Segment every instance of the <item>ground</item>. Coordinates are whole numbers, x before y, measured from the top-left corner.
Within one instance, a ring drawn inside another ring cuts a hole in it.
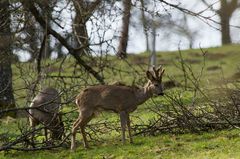
[[[79,134],[77,135],[78,147],[74,153],[70,151],[69,144],[64,147],[51,150],[28,152],[10,151],[0,152],[0,158],[24,158],[22,159],[39,158],[57,158],[110,158],[144,158],[181,159],[204,158],[235,159],[240,158],[240,130],[236,128],[234,129],[227,129],[219,131],[214,131],[194,133],[187,133],[183,134],[177,133],[161,133],[154,136],[134,136],[134,144],[121,144],[120,132],[110,131],[109,134],[100,134],[100,141],[90,141],[91,149],[83,149],[82,140]],[[239,81],[240,77],[240,45],[229,45],[223,47],[189,50],[182,51],[183,60],[187,63],[196,74],[200,76],[203,67],[202,78],[200,84],[203,89],[212,90],[226,81],[230,82],[235,81]],[[106,80],[109,83],[121,80],[121,82],[126,83],[131,85],[134,80],[140,83],[138,79],[139,75],[134,73],[130,75],[128,71],[132,71],[136,69],[139,71],[144,68],[141,75],[144,80],[144,71],[148,67],[142,63],[148,62],[148,53],[143,53],[139,55],[129,55],[128,62],[134,66],[133,68],[123,62],[110,57],[111,65],[126,72],[120,75],[116,74],[117,69],[114,75],[109,71],[104,72]],[[31,63],[26,63],[22,64],[13,64],[13,71],[15,94],[18,106],[25,106],[26,102],[26,91],[22,89],[24,84],[27,85],[29,81],[34,80],[34,71]],[[177,66],[181,66],[180,52],[160,52],[158,55],[158,63],[162,64],[166,71],[166,75],[163,80],[166,81],[173,79],[180,82],[180,84],[184,84],[183,77],[183,72]],[[17,127],[29,127],[25,118],[20,121],[9,118],[0,121],[0,142],[4,141],[4,134],[14,138],[19,131]],[[167,102],[163,96],[150,100],[141,106],[131,116],[134,124],[141,122],[137,117],[141,115],[141,121],[146,122],[150,119],[155,117],[152,112],[148,112],[147,108],[152,107],[154,102],[164,103],[167,107]],[[46,64],[49,76],[58,75],[58,67],[61,63],[61,59],[54,61],[48,61],[54,64],[50,67]],[[69,61],[62,65],[62,75],[73,75],[68,72],[73,72],[73,59],[65,59]],[[193,95],[188,92],[181,93],[181,98],[184,104],[189,104]],[[68,124],[67,132],[69,131],[72,123],[78,114],[76,112],[64,118],[69,118],[72,120]],[[70,111],[75,108],[74,102],[63,107],[64,112]],[[54,86],[61,86],[63,83],[56,80],[48,80],[46,84],[54,84]],[[109,121],[114,121],[119,120],[115,114],[107,115]],[[96,120],[94,118],[93,122],[105,119],[101,113]],[[79,92],[81,88],[78,88],[71,92],[73,96]],[[21,72],[19,68],[31,68]],[[75,81],[69,80],[67,84]],[[20,76],[28,77],[23,79]],[[40,135],[38,140],[42,140]]]
[[[18,152],[14,151],[6,152],[1,152],[0,158],[4,158],[29,159],[33,158],[36,159],[42,159],[46,158],[57,159],[61,158],[72,159],[77,159],[81,158],[92,159],[94,158],[99,159],[103,158],[110,159],[114,158],[121,159],[149,158],[164,159],[221,159],[236,159],[240,158],[240,130],[236,129],[231,130],[226,130],[222,131],[212,132],[197,134],[184,134],[178,135],[168,134],[164,134],[153,137],[148,136],[144,137],[138,136],[134,137],[134,144],[128,144],[122,145],[120,141],[115,138],[111,140],[105,141],[96,145],[93,143],[91,143],[91,148],[86,150],[81,144],[74,153],[67,149],[63,148],[59,149],[43,151],[29,152]]]

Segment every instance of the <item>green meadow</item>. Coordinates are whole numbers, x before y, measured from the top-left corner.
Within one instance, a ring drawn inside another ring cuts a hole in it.
[[[179,133],[175,132],[167,132],[157,133],[153,135],[137,135],[133,136],[134,144],[126,143],[124,146],[121,142],[120,124],[118,115],[111,113],[105,112],[97,115],[90,123],[91,127],[100,122],[104,121],[109,123],[118,124],[115,130],[107,129],[100,133],[97,132],[93,140],[90,140],[90,149],[84,149],[82,142],[81,136],[78,132],[77,139],[77,150],[74,152],[70,151],[70,141],[66,139],[66,144],[62,147],[49,150],[29,151],[20,151],[12,150],[0,152],[0,158],[4,158],[43,159],[48,158],[57,159],[62,158],[73,159],[82,158],[111,159],[113,158],[124,159],[140,158],[173,159],[235,159],[240,158],[240,130],[236,128],[230,128],[214,131],[201,131],[194,133],[187,131]],[[173,81],[177,84],[173,88],[165,90],[167,95],[178,94],[181,102],[185,105],[190,105],[194,97],[194,93],[191,89],[183,91],[182,87],[192,88],[196,84],[213,100],[217,100],[222,98],[217,89],[221,88],[239,86],[240,76],[240,45],[227,45],[229,46],[178,51],[172,52],[157,52],[157,63],[162,65],[165,69],[164,82]],[[65,58],[64,63],[62,59],[43,61],[43,69],[47,75],[47,79],[40,84],[56,87],[62,90],[69,90],[63,93],[63,101],[68,101],[70,97],[75,97],[85,86],[96,84],[96,80],[90,76],[86,77],[85,72],[77,66],[72,58]],[[120,60],[112,56],[106,57],[105,61],[106,69],[102,70],[97,65],[91,64],[97,70],[104,76],[106,83],[110,84],[116,81],[120,81],[129,85],[142,85],[146,82],[145,71],[148,69],[149,53],[141,53],[139,54],[129,54],[128,59],[124,60]],[[13,71],[13,84],[17,106],[21,107],[28,106],[30,99],[28,89],[29,84],[36,79],[36,64],[27,62],[25,63],[16,63],[12,65]],[[150,124],[151,120],[157,118],[162,114],[172,108],[168,98],[164,97],[154,97],[139,107],[136,111],[131,114],[132,125]],[[21,132],[21,128],[29,129],[27,119],[24,115],[19,119],[8,118],[0,120],[0,143],[10,141],[18,136]],[[64,119],[67,133],[69,133],[71,128],[72,123],[77,117],[77,111],[72,111],[76,108],[73,100],[63,105],[62,112],[72,112],[69,114],[65,114]],[[196,105],[203,106],[205,101],[204,96],[200,95],[196,97]],[[67,78],[66,80],[57,79],[52,77],[57,76],[78,76],[78,79]],[[154,113],[150,108],[156,108],[159,112],[159,114]],[[184,73],[188,73],[188,78],[186,82]],[[38,136],[37,140],[42,140],[42,136]],[[9,138],[4,138],[5,134]],[[95,59],[99,60],[97,56]],[[186,72],[182,70],[184,68]]]

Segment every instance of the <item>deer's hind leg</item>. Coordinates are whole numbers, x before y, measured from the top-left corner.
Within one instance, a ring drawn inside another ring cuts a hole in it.
[[[120,114],[121,129],[122,131],[122,143],[125,144],[125,139],[126,141],[125,137],[126,139],[125,134],[127,122],[127,113],[125,111],[121,111]]]
[[[29,117],[29,121],[32,133],[31,136],[31,144],[33,148],[35,148],[35,144],[34,140],[35,134],[35,126],[37,125],[37,121],[31,117]]]
[[[71,146],[71,150],[75,150],[76,146],[75,144],[77,129],[79,128],[77,127],[76,126],[80,119],[80,118],[79,116],[75,122],[74,122],[72,130]]]
[[[88,145],[86,136],[85,127],[90,120],[91,120],[93,116],[93,112],[91,111],[81,111],[78,118],[73,125],[72,132],[71,149],[72,150],[74,150],[76,147],[75,143],[77,130],[80,126],[80,128],[83,139],[84,147],[87,148],[90,146]]]

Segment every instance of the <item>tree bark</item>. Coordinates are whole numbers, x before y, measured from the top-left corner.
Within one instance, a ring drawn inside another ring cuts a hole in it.
[[[73,28],[76,41],[75,39],[75,41],[76,43],[74,47],[78,48],[82,48],[78,50],[78,54],[81,55],[85,55],[90,54],[90,52],[89,45],[90,47],[89,37],[86,24],[89,19],[93,14],[97,7],[100,5],[101,1],[102,0],[96,0],[92,2],[88,2],[83,0],[74,0],[73,2],[76,14],[74,21]]]
[[[157,37],[156,32],[156,26],[155,21],[153,18],[152,25],[152,49],[150,57],[149,69],[151,66],[156,66],[156,57],[157,59],[156,54],[156,35]]]
[[[78,47],[84,46],[82,48],[78,50],[78,54],[80,55],[89,54],[89,38],[86,25],[87,19],[86,14],[87,10],[86,6],[85,6],[83,1],[76,1],[74,0],[73,2],[76,14],[74,20],[73,28],[74,32],[75,40],[75,45],[76,49]]]
[[[149,42],[149,38],[148,31],[147,22],[144,9],[145,9],[144,0],[140,0],[141,4],[142,9],[141,7],[141,12],[142,20],[141,18],[142,22],[144,31],[146,43],[146,52],[150,52]]]
[[[122,58],[122,59],[127,57],[127,52],[126,54],[128,39],[129,26],[130,20],[131,3],[131,0],[123,0],[123,4],[124,8],[122,20],[122,28],[121,35],[120,39],[119,44],[117,55],[121,58]]]
[[[222,44],[230,44],[232,43],[230,33],[230,20],[232,15],[235,10],[239,7],[238,4],[237,0],[232,0],[228,1],[226,0],[222,0],[220,1],[221,5],[218,13],[220,17],[221,22],[221,34]]]
[[[230,44],[232,43],[230,35],[230,27],[229,25],[230,17],[229,17],[225,15],[221,15],[220,17],[221,21],[221,41],[223,45],[226,44]]]
[[[27,12],[25,12],[25,18],[26,22],[25,26],[27,34],[26,33],[27,37],[27,42],[29,45],[29,50],[30,48],[29,52],[31,56],[29,60],[30,61],[34,61],[36,59],[38,50],[38,46],[37,33],[37,25],[36,27],[34,17]]]
[[[0,108],[1,110],[5,109],[14,108],[15,106],[15,102],[13,93],[12,82],[12,74],[11,63],[12,53],[11,46],[12,42],[11,33],[10,23],[11,23],[9,7],[9,1],[7,0],[1,0],[0,3],[1,8],[0,11],[0,62]],[[8,115],[13,117],[17,116],[15,112],[10,112],[12,113],[5,114],[4,115]],[[4,117],[3,116],[3,114],[0,114],[0,117]]]

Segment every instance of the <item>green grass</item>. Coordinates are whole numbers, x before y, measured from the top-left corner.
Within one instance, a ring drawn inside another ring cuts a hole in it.
[[[155,137],[149,136],[135,136],[133,145],[130,144],[122,145],[120,139],[120,132],[113,131],[106,134],[101,134],[101,142],[90,142],[91,149],[85,150],[80,142],[76,152],[70,152],[69,148],[65,149],[61,148],[49,151],[25,152],[12,151],[6,152],[0,152],[0,158],[22,158],[26,159],[35,158],[53,158],[108,158],[161,158],[188,159],[195,158],[199,159],[224,158],[240,158],[240,138],[239,134],[240,130],[236,129],[198,134],[184,134],[180,135],[164,134]],[[199,75],[203,66],[204,66],[203,76],[200,84],[202,88],[213,89],[217,87],[223,82],[223,78],[231,80],[236,72],[240,71],[240,45],[228,45],[228,46],[204,49],[202,50],[207,51],[204,59],[201,49],[187,50],[181,51],[183,58],[188,66],[192,69],[195,75]],[[131,72],[119,73],[113,73],[111,69],[107,69],[102,72],[108,84],[115,81],[122,81],[130,85],[133,81],[138,82],[144,78],[147,67],[142,62],[148,62],[148,54],[144,53],[137,55],[130,55],[127,61],[134,67],[130,67],[126,62],[117,60],[114,56],[108,56],[109,64],[115,68]],[[13,70],[14,86],[16,101],[19,106],[26,106],[27,101],[26,99],[27,91],[23,87],[28,87],[30,83],[36,80],[36,71],[33,70],[35,64],[31,63],[24,63],[20,65],[16,64],[12,65]],[[158,63],[163,65],[166,70],[166,75],[163,80],[166,81],[169,77],[183,84],[183,72],[177,67],[181,66],[179,62],[179,52],[158,52]],[[154,102],[161,103],[161,112],[166,111],[169,103],[165,98],[157,97],[140,106],[131,116],[134,124],[146,123],[157,115],[146,108],[153,107]],[[20,133],[18,129],[19,123],[27,127],[26,119],[11,122],[0,121],[0,134],[6,133],[13,137]],[[180,93],[181,102],[188,106],[192,101],[193,92],[188,91],[180,92],[182,90],[175,89],[167,91],[167,93]],[[59,67],[61,60],[47,60],[42,63],[46,70],[53,69],[47,73],[49,75],[58,75],[58,71],[53,70]],[[74,60],[71,58],[67,58],[64,64],[63,62],[61,75],[73,75],[72,72],[74,69]],[[100,120],[118,121],[118,115],[111,113],[103,113],[92,120],[92,124]],[[62,81],[53,79],[46,79],[44,84],[60,88],[62,87]],[[80,79],[73,81],[70,79],[66,79],[67,86],[79,85],[85,82]],[[74,90],[65,93],[69,96],[75,96],[81,89],[75,86]],[[73,103],[64,106],[63,111],[66,112],[70,111],[75,107]],[[65,117],[73,120],[77,118],[77,112],[76,112]],[[96,81],[89,78],[89,84],[94,84]],[[80,73],[78,67],[77,72],[78,76],[85,75]],[[81,141],[80,135],[77,135],[77,142]],[[141,75],[135,74],[134,69],[139,71]]]
[[[151,158],[176,159],[227,159],[231,158],[236,159],[240,158],[240,130],[234,129],[236,130],[227,130],[223,131],[213,132],[198,134],[193,134],[173,135],[165,134],[153,137],[142,137],[140,136],[134,137],[134,144],[130,144],[128,143],[124,145],[116,138],[107,140],[101,143],[95,144],[91,141],[91,148],[86,150],[81,144],[79,146],[75,152],[72,152],[68,149],[57,149],[49,151],[23,152],[12,151],[10,152],[4,152],[0,153],[0,158],[6,158],[29,159],[33,158],[38,159],[43,159],[48,158],[55,159],[62,158],[71,159],[84,158],[88,159],[115,158],[120,159],[124,158],[134,159],[140,158],[147,159]]]

